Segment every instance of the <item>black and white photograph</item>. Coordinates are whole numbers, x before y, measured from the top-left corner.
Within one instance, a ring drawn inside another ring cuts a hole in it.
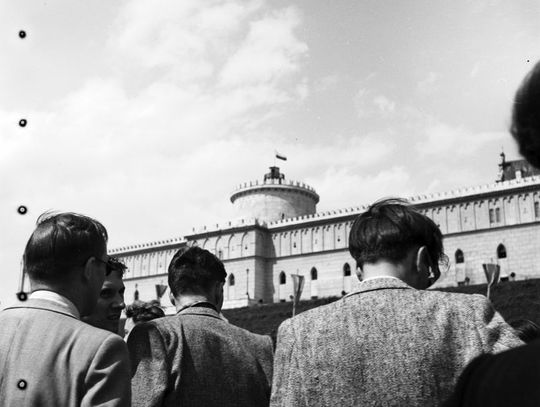
[[[8,0],[0,2],[0,285],[0,406],[162,406],[223,407],[306,406],[484,407],[540,406],[540,45],[540,2],[533,0],[334,0]]]

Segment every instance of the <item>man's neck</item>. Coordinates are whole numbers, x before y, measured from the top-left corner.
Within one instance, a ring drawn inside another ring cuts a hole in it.
[[[207,302],[215,306],[216,304],[210,299],[206,296],[201,294],[183,294],[176,298],[175,305],[177,312],[193,304],[204,302]]]
[[[69,300],[77,309],[80,315],[82,315],[82,305],[81,296],[66,288],[58,285],[55,285],[38,282],[31,282],[31,290],[32,292],[40,290],[50,291],[60,295]]]
[[[363,280],[371,279],[381,277],[391,277],[399,279],[407,283],[407,274],[405,268],[400,264],[395,264],[385,261],[380,260],[376,263],[368,263],[364,264],[362,270],[362,274]]]

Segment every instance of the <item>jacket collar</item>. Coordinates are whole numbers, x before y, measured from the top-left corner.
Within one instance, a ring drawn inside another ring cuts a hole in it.
[[[34,298],[30,297],[27,301],[5,308],[8,309],[39,309],[53,312],[65,315],[79,320],[80,318],[78,311],[74,312],[67,304],[62,304],[58,302],[48,299],[38,298]]]
[[[192,306],[190,307],[184,308],[184,309],[180,311],[175,315],[197,315],[213,317],[220,319],[222,319],[219,313],[214,309],[209,307],[197,306]]]
[[[415,289],[401,280],[396,278],[391,278],[381,277],[379,278],[373,278],[366,281],[361,282],[356,290],[345,296],[345,297],[365,292],[387,289]]]

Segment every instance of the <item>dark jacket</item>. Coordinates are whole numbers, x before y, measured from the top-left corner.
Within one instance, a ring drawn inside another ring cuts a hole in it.
[[[272,373],[273,349],[270,337],[254,334],[223,321],[215,310],[201,307],[192,307],[180,312],[176,315],[153,320],[149,322],[136,325],[129,335],[128,343],[132,364],[132,378],[133,406],[204,406],[208,407],[217,406],[224,407],[231,406],[267,406],[269,402]]]
[[[461,376],[453,396],[445,406],[450,407],[504,407],[508,406],[531,407],[540,406],[540,339],[527,345],[495,355],[482,355],[469,364]]]

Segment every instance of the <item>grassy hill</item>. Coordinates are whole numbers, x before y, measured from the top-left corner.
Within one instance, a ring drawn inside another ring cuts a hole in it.
[[[491,299],[495,307],[507,321],[518,319],[528,319],[540,325],[540,279],[500,283],[492,288]],[[283,303],[264,304],[251,307],[223,310],[225,316],[231,323],[256,333],[270,335],[275,340],[280,323],[292,315],[292,302]],[[297,314],[316,307],[330,303],[339,299],[338,297],[331,297],[314,300],[301,301],[297,308]],[[486,294],[486,284],[476,285],[439,289],[443,291],[471,294]]]

